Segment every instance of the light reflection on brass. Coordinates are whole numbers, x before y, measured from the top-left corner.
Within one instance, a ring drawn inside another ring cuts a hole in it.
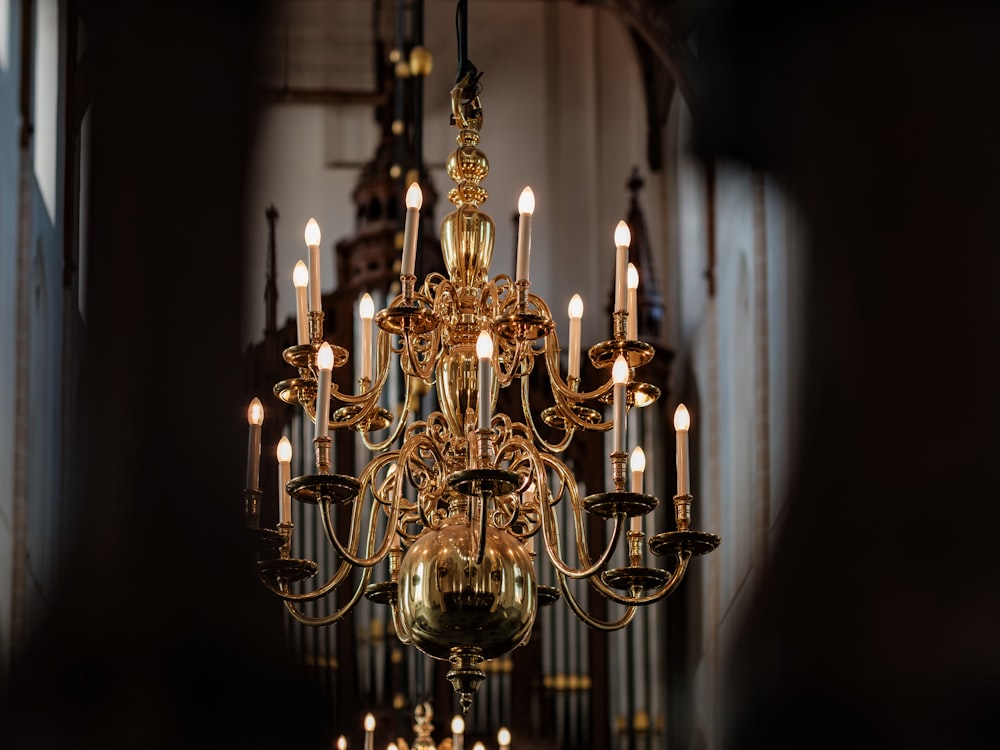
[[[485,554],[481,563],[476,565],[472,530],[464,517],[453,516],[447,519],[438,530],[428,532],[417,540],[407,552],[400,565],[398,600],[399,613],[409,627],[408,635],[413,645],[426,654],[441,659],[448,659],[453,647],[477,648],[482,659],[494,659],[510,651],[522,642],[529,633],[534,620],[537,606],[534,572],[527,552],[515,537],[493,527],[487,527]]]

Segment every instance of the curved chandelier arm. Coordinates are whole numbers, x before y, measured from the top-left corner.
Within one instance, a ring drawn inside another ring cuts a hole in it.
[[[313,601],[321,598],[340,587],[352,572],[353,567],[344,560],[328,581],[317,589],[307,592],[296,594],[289,591],[287,584],[275,585],[264,576],[259,576],[265,588],[285,600],[293,602],[306,601]]]
[[[676,554],[677,563],[669,580],[651,594],[643,596],[625,596],[610,587],[598,576],[591,578],[590,582],[603,597],[621,604],[632,606],[640,606],[652,604],[661,600],[672,593],[679,585],[683,579],[691,557],[691,552],[683,551]]]
[[[413,394],[413,377],[407,372],[404,376],[404,397],[400,412],[396,419],[396,424],[391,434],[381,442],[370,442],[367,431],[361,433],[364,444],[368,450],[377,453],[383,451],[396,442],[406,425],[409,415],[412,411],[410,406]]]
[[[561,453],[568,447],[574,435],[575,427],[571,425],[565,432],[563,438],[557,443],[550,443],[538,432],[530,407],[530,384],[526,375],[521,376],[521,399],[523,415],[535,441],[546,450],[552,453]]]
[[[586,612],[578,602],[570,590],[565,577],[562,573],[558,573],[559,586],[565,600],[577,617],[591,628],[606,632],[610,632],[622,629],[632,621],[638,608],[634,605],[629,606],[621,618],[613,622],[598,620]]]
[[[559,475],[571,494],[578,553],[580,559],[586,567],[578,569],[568,565],[562,560],[560,551],[558,526],[553,503],[549,502],[550,493],[546,484],[540,500],[543,537],[547,556],[555,569],[561,574],[573,579],[589,578],[595,575],[605,566],[619,543],[625,528],[625,515],[615,513],[612,534],[606,547],[598,559],[592,564],[588,564],[590,557],[587,546],[581,505],[575,484],[568,474],[568,470],[562,462],[551,456],[538,456],[540,462],[553,468]],[[544,470],[537,475],[544,476]]]
[[[411,644],[411,636],[405,619],[401,616],[399,607],[396,603],[392,603],[391,609],[395,632],[400,641],[405,645]]]
[[[363,574],[349,601],[332,614],[320,617],[310,616],[300,612],[293,602],[286,599],[285,604],[287,610],[297,621],[303,624],[313,626],[321,626],[335,624],[347,616],[359,602],[370,580],[372,568],[364,569]]]
[[[408,377],[411,372],[426,381],[432,380],[436,365],[440,334],[436,328],[431,335],[431,344],[425,348],[433,355],[422,359],[414,342],[415,336],[408,332],[402,336],[403,342],[403,349],[406,353],[407,357],[405,361],[409,369],[403,368]]]
[[[546,335],[545,360],[554,396],[559,400],[561,405],[565,405],[572,401],[578,403],[597,399],[611,392],[614,385],[613,380],[610,376],[607,381],[593,391],[585,392],[574,391],[562,378],[559,359],[560,349],[555,329]],[[607,422],[600,425],[590,425],[586,423],[579,423],[579,426],[591,429],[610,429],[612,422]]]
[[[353,414],[351,419],[340,422],[330,422],[330,429],[337,429],[347,427],[352,427],[368,415],[371,409],[375,407],[387,380],[389,369],[389,359],[391,351],[389,333],[379,328],[376,351],[377,357],[376,375],[369,388],[358,394],[351,394],[341,391],[333,384],[332,396],[346,404],[361,405],[365,407],[360,412]]]
[[[376,520],[379,509],[379,502],[375,499],[373,486],[373,498],[368,518],[365,553],[373,553],[368,557],[356,556],[342,544],[336,534],[329,508],[330,503],[322,503],[321,514],[326,535],[342,557],[351,565],[364,568],[370,568],[383,560],[388,553],[394,535],[399,513],[399,502],[394,498],[391,504],[385,533],[379,545],[375,549]],[[365,487],[372,482],[378,470],[397,456],[393,453],[379,456],[367,465],[360,478],[362,491],[352,508],[352,526],[348,546],[352,550],[356,549],[360,552],[359,538],[358,533],[364,506]]]

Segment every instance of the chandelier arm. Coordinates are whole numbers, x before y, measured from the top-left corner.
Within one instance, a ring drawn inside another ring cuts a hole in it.
[[[534,439],[538,443],[551,453],[562,453],[569,445],[574,435],[575,429],[571,428],[566,430],[562,439],[556,443],[550,443],[540,434],[535,424],[530,407],[530,385],[527,377],[521,376],[521,402],[523,415]]]
[[[505,372],[501,366],[501,354],[499,345],[494,348],[493,359],[493,364],[494,370],[497,374],[497,381],[500,388],[505,388],[510,385],[515,376],[515,371],[521,369],[520,365],[524,354],[525,342],[519,339],[514,342],[514,353],[511,359],[511,367],[509,371]]]
[[[586,568],[586,574],[579,576],[572,575],[569,577],[592,577],[600,568],[605,567],[613,552],[617,549],[621,538],[625,531],[625,515],[615,514],[612,534],[605,549],[595,563],[590,564],[590,552],[588,542],[589,538],[585,528],[584,519],[584,511],[575,478],[563,462],[548,461],[560,476],[565,486],[569,487],[571,506],[573,510],[574,530],[576,538],[578,558]]]
[[[332,614],[321,617],[310,616],[300,612],[293,601],[285,600],[285,607],[295,620],[303,624],[311,626],[322,626],[334,624],[340,621],[350,614],[359,602],[370,580],[372,569],[368,568],[363,571],[362,576],[349,601]]]
[[[607,632],[611,632],[622,629],[632,621],[638,608],[634,605],[629,605],[621,618],[613,622],[598,620],[586,612],[578,602],[572,593],[567,583],[566,578],[562,573],[557,573],[560,589],[565,600],[577,617],[590,627],[596,630]]]
[[[676,553],[677,564],[668,581],[651,594],[643,596],[626,596],[619,593],[604,583],[600,576],[595,576],[590,579],[590,583],[603,597],[620,604],[631,606],[640,606],[652,604],[661,600],[672,593],[679,586],[685,575],[691,556],[689,550]]]
[[[399,453],[400,457],[398,463],[403,466],[406,474],[417,489],[418,496],[414,504],[419,520],[420,525],[427,529],[435,528],[436,524],[421,502],[421,497],[427,495],[429,491],[427,487],[413,481],[413,472],[409,465],[414,462],[425,471],[429,468],[419,455],[422,448],[428,451],[435,467],[446,465],[444,458],[435,442],[425,433],[416,433],[408,430],[408,435]],[[411,430],[421,426],[420,422],[411,426]],[[396,497],[401,497],[401,491]],[[428,427],[426,421],[423,426]]]
[[[404,399],[398,417],[396,417],[396,424],[392,432],[387,438],[382,441],[376,442],[370,442],[366,431],[361,433],[363,442],[367,449],[377,453],[385,450],[397,440],[405,427],[408,420],[409,415],[412,411],[410,405],[412,394],[413,382],[412,377],[408,372],[404,376]]]
[[[470,523],[470,528],[474,529],[473,544],[475,551],[475,559],[476,565],[482,564],[485,554],[487,530],[487,517],[486,513],[487,497],[487,493],[484,491],[477,494],[475,501],[476,503],[477,523]]]
[[[548,502],[549,493],[547,485],[540,503],[544,508],[542,515],[542,531],[547,555],[551,563],[559,573],[573,579],[591,578],[605,566],[611,555],[618,545],[625,527],[625,514],[615,514],[613,531],[607,547],[593,564],[588,565],[589,553],[586,544],[586,537],[582,525],[582,518],[574,485],[569,485],[573,501],[573,510],[579,557],[587,567],[579,569],[571,567],[562,560],[559,552],[557,522],[554,511],[554,505]],[[564,466],[551,456],[545,456],[541,461],[554,467],[565,482]]]
[[[338,567],[333,576],[322,586],[312,591],[296,594],[288,591],[287,583],[277,587],[263,576],[259,576],[265,588],[285,600],[293,602],[302,601],[312,601],[322,598],[340,586],[353,570],[352,566],[344,560]]]
[[[409,645],[412,641],[410,631],[405,620],[401,615],[398,603],[391,603],[391,610],[395,632],[398,639],[405,645]]]
[[[360,404],[363,408],[346,421],[330,423],[330,429],[340,429],[352,427],[369,415],[370,411],[375,407],[383,389],[389,372],[388,361],[390,353],[389,338],[389,333],[379,328],[377,352],[379,356],[377,375],[370,386],[363,392],[355,395],[341,391],[333,384],[331,394],[345,404],[355,405]]]
[[[386,532],[378,546],[370,557],[362,557],[354,555],[344,547],[337,536],[329,509],[330,503],[322,503],[321,508],[321,515],[326,536],[336,548],[338,553],[351,565],[364,568],[370,568],[383,560],[388,553],[394,535],[393,530],[398,520],[399,506],[398,500],[394,499],[390,508]],[[348,544],[352,549],[356,547],[360,550],[360,540],[356,534],[358,530],[363,509],[364,487],[371,482],[374,472],[371,468],[373,464],[385,457],[380,456],[374,461],[369,463],[362,474],[361,481],[362,491],[359,499],[352,508],[352,529]],[[374,496],[373,488],[373,499],[368,519],[366,552],[373,550],[376,531],[376,519],[379,505]]]
[[[546,335],[547,345],[549,340],[553,342],[552,346],[545,345],[546,364],[554,394],[563,396],[563,404],[568,401],[578,403],[598,399],[612,391],[614,383],[611,377],[603,384],[594,390],[587,392],[579,392],[574,390],[562,379],[559,358],[560,349],[556,332],[554,329]],[[580,426],[589,429],[610,429],[611,422],[598,426],[580,422]]]
[[[413,335],[408,331],[403,337],[404,345],[407,356],[407,360],[411,369],[417,376],[426,381],[433,377],[434,370],[436,366],[437,358],[437,353],[439,349],[439,332],[436,328],[432,333],[430,350],[432,354],[426,361],[421,360],[419,353],[415,352],[413,341]]]

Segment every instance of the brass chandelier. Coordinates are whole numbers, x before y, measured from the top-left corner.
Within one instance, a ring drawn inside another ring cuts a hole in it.
[[[538,608],[562,598],[586,625],[606,632],[626,627],[640,607],[662,600],[680,585],[692,556],[712,552],[721,542],[716,534],[692,530],[687,453],[689,418],[683,404],[676,412],[678,489],[673,501],[676,528],[646,537],[641,522],[660,502],[641,488],[641,468],[632,463],[633,485],[627,489],[626,417],[629,409],[654,403],[661,390],[636,378],[637,370],[651,361],[655,348],[637,339],[627,280],[629,229],[623,221],[615,229],[616,264],[613,338],[589,348],[589,365],[611,375],[595,390],[581,391],[579,305],[571,305],[567,372],[564,376],[554,319],[546,302],[532,291],[528,273],[533,195],[528,187],[520,199],[516,275],[489,276],[495,223],[482,209],[489,162],[479,147],[483,116],[477,72],[464,53],[465,2],[458,2],[459,76],[450,96],[457,146],[445,165],[454,186],[447,196],[455,209],[443,219],[440,232],[447,277],[433,272],[419,284],[413,270],[422,193],[415,182],[408,189],[399,295],[376,315],[367,294],[361,305],[361,375],[357,393],[345,393],[331,382],[332,369],[348,362],[348,350],[325,341],[319,282],[319,227],[311,220],[305,231],[311,266],[296,268],[298,343],[284,350],[283,359],[297,374],[274,385],[274,394],[287,404],[300,405],[314,426],[315,473],[290,477],[291,445],[284,436],[278,446],[280,513],[276,530],[258,525],[261,403],[255,398],[249,410],[250,436],[246,497],[248,524],[261,550],[257,566],[263,584],[283,601],[292,618],[309,625],[326,626],[344,619],[363,597],[390,607],[397,637],[431,657],[450,662],[449,679],[466,711],[485,675],[481,663],[508,653],[528,641]],[[292,556],[291,500],[314,505],[338,561],[329,579],[307,592],[293,592],[292,585],[316,576],[317,563]],[[560,458],[578,431],[613,432],[610,490],[581,498],[572,469]],[[331,465],[331,430],[359,433],[373,456],[359,475],[336,473]],[[602,621],[589,614],[570,588],[569,581],[585,579],[599,595],[626,608],[618,620]],[[536,417],[529,408],[528,377],[537,366],[544,366],[553,402]],[[404,395],[398,416],[380,406],[391,368],[402,369]],[[496,409],[499,389],[520,385],[522,422]],[[349,593],[332,614],[320,617],[303,613],[301,605],[342,591]],[[611,524],[603,549],[592,550],[587,531],[588,514]],[[436,392],[438,408],[423,419],[410,420],[419,389]],[[544,562],[553,567],[558,587],[538,585],[534,565]],[[643,566],[644,548],[673,562],[669,569]],[[613,569],[608,565],[625,537],[629,565]],[[560,514],[571,520],[575,535],[569,548],[560,537]],[[389,580],[372,582],[373,570],[388,559]],[[561,436],[553,442],[540,435],[538,420]],[[346,513],[346,539],[335,521]],[[389,429],[383,440],[373,434]]]

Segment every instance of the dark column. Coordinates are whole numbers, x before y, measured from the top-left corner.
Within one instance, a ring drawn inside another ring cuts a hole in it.
[[[242,495],[247,441],[239,346],[242,279],[242,188],[253,117],[248,84],[257,2],[79,2],[87,28],[93,87],[88,276],[89,306],[79,384],[80,432],[74,439],[82,475],[74,477],[76,512],[67,527],[73,533],[47,616],[15,659],[0,711],[5,748],[71,747],[80,748],[324,747],[314,724],[314,686],[292,667],[270,613],[274,605],[256,581],[245,539]]]

